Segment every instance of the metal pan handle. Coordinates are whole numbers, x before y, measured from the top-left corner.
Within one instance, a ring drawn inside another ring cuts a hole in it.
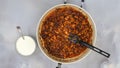
[[[55,68],[61,68],[62,63],[58,63],[58,66]]]
[[[67,0],[64,0],[64,4],[67,4]]]

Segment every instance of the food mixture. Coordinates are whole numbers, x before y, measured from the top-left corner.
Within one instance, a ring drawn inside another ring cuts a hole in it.
[[[39,29],[39,37],[42,41],[43,45],[40,45],[44,47],[43,49],[47,49],[45,50],[51,55],[55,57],[64,59],[68,58],[72,58],[78,56],[87,49],[85,46],[78,44],[72,43],[69,39],[68,41],[68,37],[70,33],[78,35],[81,39],[82,40],[90,44],[92,44],[92,40],[93,32],[92,28],[88,20],[88,17],[86,16],[81,12],[74,8],[69,6],[70,7],[65,6],[64,7],[56,8],[55,10],[51,11],[47,14],[48,15],[44,17],[41,23],[42,23]]]

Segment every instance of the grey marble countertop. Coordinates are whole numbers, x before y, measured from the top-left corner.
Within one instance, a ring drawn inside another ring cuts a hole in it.
[[[0,0],[0,68],[55,68],[57,65],[57,63],[53,62],[43,55],[43,54],[37,46],[35,53],[33,55],[24,57],[24,56],[19,55],[16,50],[15,47],[16,40],[19,38],[19,35],[16,29],[17,24],[18,25],[22,27],[24,34],[24,35],[28,35],[34,38],[36,42],[36,28],[39,20],[43,13],[50,8],[58,4],[64,3],[63,2],[63,0]],[[120,35],[120,0],[85,0],[85,10],[89,12],[95,22],[97,30],[97,33],[96,46],[110,53],[111,53],[111,57],[108,59],[114,65],[110,68],[120,68]],[[107,60],[106,58],[92,51],[91,52],[84,60],[71,64],[66,64],[62,65],[62,68],[100,68],[102,63],[106,60]],[[80,0],[69,0],[69,3],[79,5],[80,7]]]

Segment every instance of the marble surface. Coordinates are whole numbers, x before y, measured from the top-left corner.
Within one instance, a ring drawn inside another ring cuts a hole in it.
[[[50,8],[58,4],[64,3],[63,2],[63,0],[0,0],[0,68],[55,68],[57,65],[57,63],[53,62],[43,55],[43,54],[37,46],[35,53],[33,55],[25,57],[18,54],[18,53],[15,48],[15,45],[16,41],[19,37],[19,35],[16,29],[17,24],[18,25],[22,27],[24,34],[24,35],[28,35],[34,38],[36,42],[36,28],[39,20],[43,13]],[[63,63],[62,68],[101,68],[101,64],[106,60],[110,60],[113,66],[110,68],[120,68],[120,35],[119,37],[120,33],[120,0],[85,0],[85,10],[89,12],[93,18],[93,19],[95,22],[97,30],[97,35],[96,46],[110,53],[111,53],[111,57],[108,59],[92,51],[91,52],[85,59],[76,63],[70,64],[64,64]],[[80,0],[69,0],[69,3],[79,5],[80,7]]]

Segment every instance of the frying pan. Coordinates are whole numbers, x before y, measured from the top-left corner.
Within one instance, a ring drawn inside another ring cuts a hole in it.
[[[92,43],[93,47],[95,45],[96,37],[96,33],[97,33],[95,24],[92,18],[88,12],[79,6],[72,4],[60,4],[56,5],[46,11],[42,16],[39,21],[36,32],[36,36],[38,44],[39,47],[43,54],[47,57],[48,57],[48,59],[52,60],[54,62],[58,63],[62,63],[66,64],[75,62],[80,61],[86,57],[90,52],[90,50],[88,48],[81,54],[80,55],[73,58],[63,59],[59,59],[51,56],[46,52],[42,46],[42,45],[41,41],[39,37],[40,37],[39,33],[39,29],[41,28],[42,21],[47,14],[53,10],[55,10],[57,8],[62,7],[69,6],[78,10],[84,14],[84,15],[88,17],[88,20],[93,30],[93,34],[92,41],[93,39]]]

